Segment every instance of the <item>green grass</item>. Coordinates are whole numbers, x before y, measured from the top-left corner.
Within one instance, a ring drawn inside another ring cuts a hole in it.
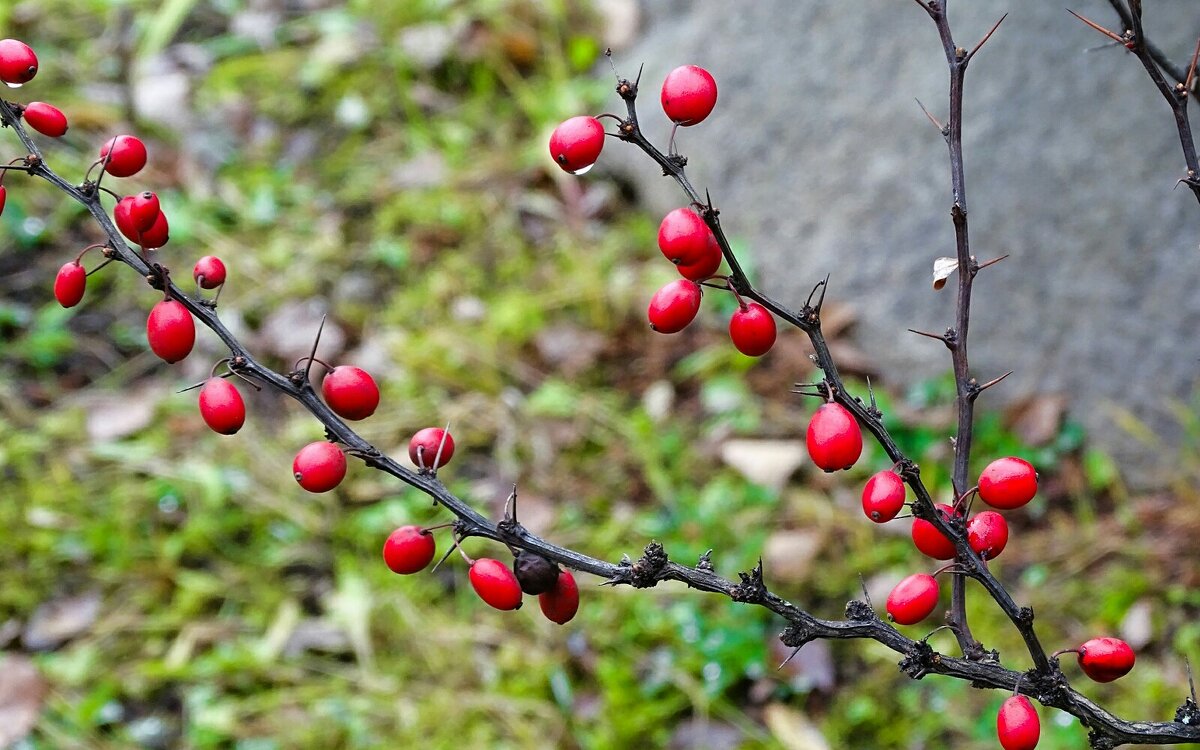
[[[345,350],[324,355],[373,370],[384,400],[361,434],[396,455],[416,428],[452,421],[460,452],[441,478],[493,515],[517,480],[527,521],[549,539],[613,561],[659,538],[676,560],[692,561],[711,547],[718,571],[729,576],[752,567],[776,530],[810,532],[817,546],[802,577],[766,573],[771,587],[821,616],[838,617],[863,576],[924,570],[905,537],[874,528],[855,508],[860,482],[887,463],[878,449],[836,481],[802,473],[781,493],[751,484],[717,458],[724,437],[799,436],[811,407],[786,393],[800,374],[738,356],[725,340],[723,313],[707,304],[696,329],[669,339],[645,330],[644,299],[669,276],[653,246],[656,221],[626,203],[601,167],[585,181],[565,176],[545,157],[546,134],[563,117],[613,106],[592,17],[567,2],[354,2],[284,19],[267,46],[228,31],[239,2],[43,2],[19,13],[0,3],[0,22],[39,51],[44,71],[25,93],[60,105],[72,119],[71,134],[47,156],[63,175],[81,175],[103,137],[130,129],[149,136],[153,166],[118,189],[157,189],[171,218],[172,241],[158,256],[182,278],[197,256],[217,253],[231,269],[220,311],[281,369],[291,361],[263,334],[282,305],[302,300],[344,332]],[[142,330],[154,293],[122,267],[93,276],[81,307],[63,312],[48,295],[54,270],[95,236],[80,212],[42,184],[10,177],[8,205],[0,222],[0,468],[3,472],[0,620],[26,621],[40,603],[73,593],[100,592],[100,618],[65,646],[35,656],[51,687],[40,723],[21,749],[172,747],[254,750],[381,747],[614,748],[666,746],[684,722],[712,721],[739,734],[742,748],[784,748],[797,716],[814,721],[834,748],[991,747],[998,694],[935,678],[913,683],[896,671],[897,656],[873,644],[831,643],[836,687],[814,690],[809,674],[775,670],[780,621],[765,612],[667,584],[654,591],[603,588],[584,576],[580,617],[564,628],[545,622],[531,602],[516,613],[494,613],[476,601],[457,557],[435,573],[399,578],[382,566],[380,544],[395,525],[447,521],[424,497],[356,464],[336,493],[306,495],[288,475],[293,452],[321,432],[304,411],[272,394],[246,392],[250,421],[233,439],[210,434],[181,388],[202,378],[221,352],[209,335],[186,363],[168,368],[146,352]],[[1155,639],[1129,679],[1087,692],[1138,718],[1165,717],[1180,699],[1180,654],[1195,652],[1200,633],[1186,618],[1200,605],[1186,579],[1159,565],[1165,525],[1083,483],[1040,502],[1038,524],[1020,523],[997,571],[1039,614],[1044,641],[1059,647],[1116,628],[1132,602],[1155,604]],[[186,41],[212,65],[194,80],[183,131],[152,120],[127,124],[120,104],[121,68],[111,51],[126,8],[137,61]],[[1022,447],[994,413],[981,415],[977,458],[1019,451],[1043,467],[1075,467],[1103,491],[1116,482],[1102,456],[1076,461],[1082,437],[1070,426],[1051,447]],[[888,423],[933,487],[944,496],[946,424],[892,421]],[[1020,640],[975,593],[971,617],[977,636],[1020,663]],[[416,29],[457,34],[434,65],[422,64],[402,41]],[[1046,748],[1080,747],[1084,731],[1044,714]],[[945,381],[902,397],[912,406],[947,403]],[[146,420],[101,438],[98,427],[145,409]],[[643,396],[664,388],[675,396],[666,419]],[[549,335],[567,338],[569,356],[550,356]],[[1180,495],[1172,512],[1186,518],[1198,499]],[[504,551],[472,539],[472,556]],[[879,392],[888,415],[901,397]]]

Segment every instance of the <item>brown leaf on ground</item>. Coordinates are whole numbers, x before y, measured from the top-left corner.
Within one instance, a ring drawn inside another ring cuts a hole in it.
[[[45,602],[37,607],[26,625],[22,638],[22,645],[29,650],[44,650],[54,648],[88,631],[98,617],[101,602],[99,593],[93,591],[76,596],[57,599]]]
[[[41,713],[44,698],[48,690],[48,685],[32,660],[25,656],[11,654],[0,658],[0,749],[11,747],[28,735],[35,725]]]
[[[1010,427],[1027,444],[1036,446],[1049,444],[1057,436],[1063,420],[1067,404],[1066,397],[1060,394],[1035,394],[1014,402],[1006,411],[1005,421]]]

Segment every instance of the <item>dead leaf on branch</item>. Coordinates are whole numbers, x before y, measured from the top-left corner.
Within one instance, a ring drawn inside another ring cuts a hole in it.
[[[948,257],[939,257],[935,259],[933,266],[933,288],[940,291],[945,285],[948,279],[958,269],[958,262],[956,258]]]

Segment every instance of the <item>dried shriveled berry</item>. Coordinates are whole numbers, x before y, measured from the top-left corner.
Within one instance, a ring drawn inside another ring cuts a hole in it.
[[[523,592],[530,595],[539,595],[555,587],[559,579],[560,570],[556,564],[548,559],[534,553],[520,550],[516,554],[512,567]]]

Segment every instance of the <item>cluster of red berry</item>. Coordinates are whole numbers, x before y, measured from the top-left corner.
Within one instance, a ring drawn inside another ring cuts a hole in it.
[[[481,599],[500,610],[520,607],[522,592],[539,596],[542,611],[549,619],[562,624],[573,618],[579,606],[578,588],[572,575],[540,556],[518,553],[512,571],[492,558],[472,561],[470,579]],[[309,357],[327,368],[320,387],[326,405],[344,420],[362,420],[375,413],[381,393],[373,377],[361,368],[348,365],[332,366]],[[147,191],[118,198],[112,215],[118,231],[144,253],[163,247],[170,237],[167,219],[156,193]],[[196,335],[195,320],[185,304],[168,296],[153,307],[146,322],[147,339],[152,352],[168,363],[180,362],[192,352]],[[210,377],[200,387],[198,403],[202,419],[215,433],[235,435],[245,424],[246,407],[240,391],[226,378],[237,373],[228,358],[218,363]],[[303,489],[316,493],[331,491],[341,483],[347,472],[346,453],[332,441],[317,441],[304,446],[293,459],[293,477]],[[122,178],[134,176],[146,166],[149,154],[144,143],[133,135],[119,135],[105,142],[84,183],[97,192],[105,175]],[[414,573],[424,568],[433,558],[435,547],[431,531],[405,525],[391,534],[384,546],[385,563],[397,573]],[[420,430],[410,439],[409,456],[421,473],[433,474],[452,459],[456,443],[447,430],[432,427]],[[34,50],[16,39],[0,40],[0,80],[15,88],[33,79],[39,67]],[[54,282],[53,295],[65,309],[82,302],[88,274],[81,263],[85,253],[99,248],[111,257],[111,247],[93,244],[59,269]],[[61,137],[68,129],[67,117],[57,108],[40,101],[16,108],[29,127],[48,137]],[[217,290],[217,298],[228,276],[225,264],[216,256],[205,256],[195,263],[192,276],[199,290]],[[0,213],[7,197],[0,172]],[[231,365],[225,376],[215,375],[220,364]],[[92,181],[91,171],[99,166],[99,175]],[[216,298],[204,304],[215,306]]]
[[[648,318],[653,331],[669,334],[681,331],[694,320],[699,311],[704,285],[719,279],[737,297],[738,309],[730,319],[729,334],[736,348],[746,356],[760,356],[771,350],[777,335],[775,320],[764,306],[756,302],[746,302],[731,286],[727,277],[717,275],[723,256],[717,237],[702,215],[706,208],[683,207],[670,211],[661,222],[658,233],[658,246],[663,255],[675,265],[682,278],[665,285],[653,295],[648,307]],[[665,79],[660,93],[663,110],[676,127],[688,127],[702,122],[714,109],[717,97],[716,82],[708,71],[694,64],[675,68]],[[549,140],[550,154],[563,170],[577,176],[589,171],[601,153],[606,133],[598,118],[576,115],[555,128]]]

